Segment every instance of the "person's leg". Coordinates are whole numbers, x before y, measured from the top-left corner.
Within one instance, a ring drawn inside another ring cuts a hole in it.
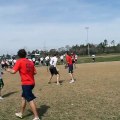
[[[0,89],[0,98],[1,96],[1,87]]]
[[[15,113],[16,116],[20,118],[22,118],[22,116],[26,107],[26,101],[24,97],[22,97],[21,107],[21,111],[17,113]]]
[[[68,67],[68,71],[71,78],[72,80],[73,78],[73,65],[69,65]]]
[[[1,87],[0,89],[0,100],[3,100],[3,98],[1,94]]]
[[[26,90],[29,90],[27,91],[26,92],[26,100],[28,101],[32,111],[34,115],[34,119],[32,120],[40,120],[38,114],[35,102],[34,101],[35,97],[36,98],[32,92],[32,91],[34,87],[34,85],[29,85],[31,86],[28,86]]]
[[[47,61],[45,62],[47,67],[47,73],[49,70],[49,62]]]
[[[53,71],[55,72],[53,72],[57,77],[57,85],[60,85],[59,81],[60,75],[59,76],[59,71],[55,66]]]
[[[1,92],[4,85],[4,83],[2,79],[0,79],[0,97],[1,101],[3,98]]]
[[[51,73],[50,78],[48,82],[50,85],[53,75]]]
[[[47,73],[49,70],[49,63],[46,63],[47,69]]]
[[[29,85],[27,86],[28,85],[24,86],[23,87],[24,92],[23,90],[23,96],[26,96],[24,97],[27,101],[28,103],[29,101],[29,104],[34,115],[34,119],[32,120],[40,120],[38,114],[36,106],[34,102],[35,97],[36,98],[32,92],[32,91],[34,87],[34,85]],[[24,102],[26,101],[23,101],[24,106],[25,105]]]
[[[22,101],[21,108],[21,113],[23,114],[26,107],[26,101],[24,97],[22,97]]]
[[[75,82],[74,81],[73,72],[73,65],[70,65],[69,68],[69,74],[71,78],[70,84],[71,83]]]
[[[70,83],[76,82],[75,81],[73,75],[73,73],[70,73],[71,80]]]
[[[73,74],[74,73],[69,73],[70,76],[72,80],[74,79]]]
[[[36,106],[37,105],[33,102],[35,101],[33,100],[29,102],[29,104],[33,113],[35,118],[39,118]]]
[[[60,76],[61,75],[57,74],[57,85],[60,85],[59,80]]]
[[[49,68],[47,65],[47,73],[49,69]]]
[[[53,67],[51,67],[49,68],[50,74],[50,78],[48,82],[48,84],[50,84],[53,76],[54,74],[54,72]]]
[[[76,68],[76,63],[74,61],[74,68]]]

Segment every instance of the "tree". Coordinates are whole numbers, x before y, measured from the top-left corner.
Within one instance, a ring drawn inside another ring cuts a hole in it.
[[[105,39],[104,42],[104,47],[107,47],[108,43],[107,39]]]
[[[98,47],[99,53],[104,52],[105,52],[105,46],[104,42],[102,42],[96,47]]]
[[[61,48],[58,48],[59,53],[60,52],[65,51],[65,48],[63,47],[59,47]]]
[[[115,40],[112,40],[111,43],[112,46],[115,46]]]
[[[69,51],[71,47],[68,45],[65,46],[67,52],[68,51]]]
[[[6,59],[11,59],[11,55],[7,54],[6,57]]]
[[[49,52],[50,55],[53,55],[57,53],[57,50],[55,49],[51,49]]]

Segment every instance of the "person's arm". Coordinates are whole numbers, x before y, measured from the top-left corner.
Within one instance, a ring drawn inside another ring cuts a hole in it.
[[[8,72],[12,73],[10,74],[16,74],[14,73],[18,72],[12,69],[8,68],[7,71]]]
[[[36,73],[38,72],[34,71],[34,75],[38,74]]]
[[[11,69],[9,68],[6,70],[12,74],[14,74],[19,70],[20,66],[20,62],[17,61],[13,68]]]
[[[38,74],[37,73],[35,66],[34,69],[34,75]]]
[[[68,65],[68,56],[66,56],[66,65]]]

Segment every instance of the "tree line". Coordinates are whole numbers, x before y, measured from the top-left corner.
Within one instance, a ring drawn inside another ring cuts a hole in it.
[[[62,55],[66,53],[66,51],[69,51],[81,56],[89,55],[88,54],[88,44],[89,46],[89,53],[90,55],[95,54],[95,55],[104,54],[116,53],[120,53],[120,43],[116,44],[115,45],[115,40],[112,40],[109,45],[108,42],[106,39],[104,41],[99,43],[100,44],[95,44],[89,43],[85,45],[85,44],[78,45],[78,44],[72,46],[66,45],[65,47],[61,47],[57,49],[53,49],[55,48],[48,50],[38,50],[38,49],[30,51],[27,51],[29,56],[36,54],[41,54],[39,55],[44,57],[47,54],[51,55],[54,54]],[[3,55],[0,57],[7,58],[16,57],[16,55],[12,56],[8,54],[7,55]]]
[[[120,53],[120,42],[119,44],[115,44],[115,40],[112,40],[108,45],[108,41],[105,39],[104,41],[98,44],[93,44],[89,43],[85,45],[86,44],[77,45],[79,44],[75,45],[74,44],[71,48],[69,45],[67,45],[64,47],[63,47],[56,49],[52,49],[49,51],[48,52],[49,54],[57,52],[60,54],[64,54],[66,51],[70,51],[73,52],[78,55],[84,55],[82,56],[87,55],[88,55],[88,44],[89,46],[89,53],[90,55],[95,54],[97,55],[102,54],[118,53]]]

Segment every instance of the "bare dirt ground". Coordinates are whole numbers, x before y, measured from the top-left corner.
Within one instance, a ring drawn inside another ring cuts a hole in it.
[[[101,63],[95,63],[81,64],[77,64],[77,68],[74,71],[74,75],[76,80],[75,83],[71,84],[69,82],[69,73],[68,75],[67,69],[65,69],[63,65],[58,66],[61,77],[60,76],[61,83],[60,87],[56,85],[56,76],[54,76],[52,83],[53,84],[48,84],[49,76],[49,72],[47,72],[46,67],[37,67],[37,72],[39,73],[35,76],[36,82],[36,87],[34,88],[34,92],[37,97],[36,102],[40,118],[43,120],[119,120],[120,118],[120,62],[105,62]],[[8,74],[10,73],[5,72],[3,76],[4,81],[5,85],[2,91],[2,93],[4,98],[5,99],[0,101],[0,120],[19,120],[19,118],[16,118],[14,114],[19,111],[20,107],[21,97],[20,99],[21,93],[20,79],[19,74],[14,75]],[[32,120],[33,116],[29,107],[29,105],[28,104],[24,115],[23,120]]]

